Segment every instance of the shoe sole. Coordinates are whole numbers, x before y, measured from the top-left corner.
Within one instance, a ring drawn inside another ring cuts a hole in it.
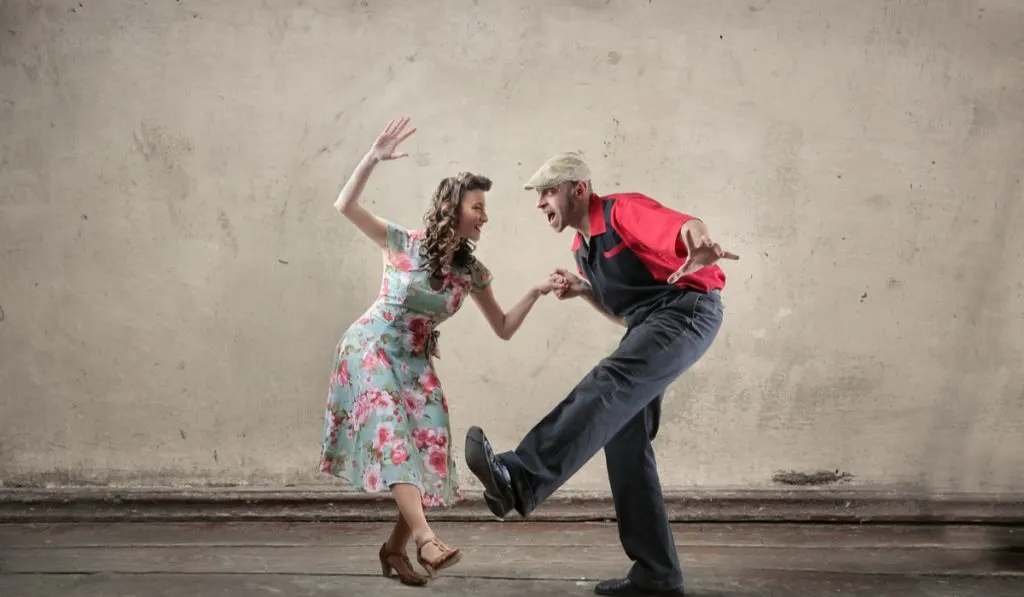
[[[512,509],[512,497],[504,494],[500,489],[487,458],[486,451],[486,438],[482,430],[478,427],[472,427],[467,431],[465,453],[467,465],[472,473],[479,479],[484,486],[485,492],[485,501],[493,515],[503,519]]]
[[[646,591],[634,588],[627,591],[617,591],[613,589],[601,589],[594,587],[594,594],[609,597],[623,596],[646,597],[656,597],[660,596],[669,597],[686,597],[685,592],[665,591]]]

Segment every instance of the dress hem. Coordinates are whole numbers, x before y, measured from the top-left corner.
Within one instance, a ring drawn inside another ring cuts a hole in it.
[[[435,502],[427,502],[422,498],[432,494],[427,494],[423,488],[413,483],[405,482],[395,482],[383,489],[377,490],[370,490],[362,486],[358,486],[352,481],[351,477],[342,473],[321,470],[321,474],[346,481],[350,486],[349,492],[376,496],[391,495],[390,489],[393,485],[400,484],[407,484],[416,486],[420,491],[421,497],[421,504],[424,509],[433,511],[442,510],[449,510],[467,501],[466,497],[458,486],[453,490],[454,496],[451,500],[439,503]]]

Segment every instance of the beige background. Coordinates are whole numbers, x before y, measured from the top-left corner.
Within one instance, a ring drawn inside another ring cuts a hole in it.
[[[376,249],[330,207],[341,185],[387,119],[408,113],[421,130],[407,143],[411,158],[379,167],[364,194],[368,208],[414,227],[437,180],[464,168],[495,180],[480,256],[496,275],[496,294],[507,308],[553,267],[570,265],[571,235],[553,235],[520,183],[554,151],[581,150],[591,159],[598,191],[637,190],[706,220],[718,239],[743,259],[727,265],[726,326],[706,358],[670,390],[657,447],[665,487],[766,487],[779,469],[849,471],[855,486],[963,491],[1024,491],[1024,205],[1024,4],[1013,1],[788,1],[704,2],[616,0],[480,1],[320,0],[44,1],[0,1],[0,432],[0,479],[5,484],[331,484],[315,471],[331,354],[341,333],[375,298],[382,271]],[[543,300],[509,343],[496,339],[472,303],[442,329],[440,372],[449,397],[460,467],[466,426],[481,423],[501,450],[510,446],[617,343],[621,332],[583,304]],[[566,489],[606,489],[600,454]]]

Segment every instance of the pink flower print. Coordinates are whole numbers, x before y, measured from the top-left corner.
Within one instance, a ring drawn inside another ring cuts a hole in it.
[[[337,370],[337,381],[342,385],[347,385],[349,382],[349,372],[348,363],[347,359],[342,359],[340,363]]]
[[[412,352],[418,353],[423,351],[431,330],[430,320],[425,317],[411,317],[408,323],[410,334],[408,335],[409,347]]]
[[[330,473],[332,469],[333,463],[333,456],[330,454],[325,452],[321,457],[319,471],[325,473]]]
[[[381,467],[379,463],[374,463],[374,464],[367,466],[363,471],[362,479],[364,487],[368,492],[377,492],[383,489],[383,481],[381,475]]]
[[[411,262],[407,254],[401,251],[392,251],[389,255],[390,263],[397,269],[404,272],[408,272],[412,270]]]
[[[400,366],[400,369],[403,374],[408,374],[409,370],[408,364],[406,362],[402,362]]]
[[[408,460],[409,455],[404,441],[398,440],[392,444],[391,457],[391,463],[396,466],[399,466]]]
[[[382,282],[381,290],[380,291],[379,296],[383,297],[388,295],[389,289],[389,281],[387,277],[385,277]]]
[[[391,322],[394,318],[394,316],[392,312],[385,310],[382,312],[382,316],[385,320],[386,321]]]
[[[366,352],[363,358],[363,371],[372,371],[383,364],[385,366],[389,364],[386,353],[381,346]]]
[[[425,230],[421,230],[417,229],[418,230],[410,230],[408,233],[409,238],[414,239],[420,239],[425,238]]]
[[[364,355],[362,363],[362,369],[365,371],[371,371],[379,365],[379,360],[375,351],[367,351]]]
[[[391,444],[394,439],[394,424],[389,422],[378,424],[374,437],[373,445],[376,451],[378,459],[383,458],[383,452],[385,447]]]
[[[351,418],[355,429],[359,429],[368,421],[370,413],[372,409],[372,397],[369,392],[364,392],[358,396],[354,405]]]
[[[446,447],[448,442],[447,436],[443,428],[433,428],[431,429],[417,429],[412,432],[412,436],[416,444],[418,450],[422,450],[428,446],[435,446]]]
[[[426,508],[435,507],[441,507],[445,505],[442,497],[438,494],[431,494],[423,493],[421,500],[422,505]]]
[[[446,310],[450,313],[455,313],[461,305],[463,294],[463,287],[460,285],[456,285],[451,293],[445,302]]]
[[[328,410],[326,415],[328,420],[327,425],[327,432],[331,440],[335,440],[342,422],[340,414],[334,412],[330,410]]]
[[[448,455],[445,449],[436,445],[431,445],[427,450],[426,461],[426,465],[429,470],[440,478],[445,479],[448,474]]]
[[[427,401],[426,396],[411,389],[405,389],[403,392],[403,399],[406,412],[410,418],[418,420],[422,418]]]
[[[420,383],[426,392],[431,393],[440,388],[440,382],[436,375],[431,369],[428,369],[423,372],[419,378]]]
[[[411,435],[416,443],[418,451],[430,446],[436,446],[445,447],[448,442],[444,428],[434,428],[430,429],[417,429],[413,431]]]
[[[370,401],[375,411],[381,413],[394,410],[396,405],[396,401],[389,393],[375,389],[367,392],[370,396]]]

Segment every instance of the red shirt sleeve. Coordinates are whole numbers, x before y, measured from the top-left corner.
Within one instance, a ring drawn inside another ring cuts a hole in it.
[[[612,225],[628,246],[645,260],[652,259],[666,265],[677,263],[681,266],[686,257],[686,248],[680,237],[680,230],[683,224],[695,218],[668,208],[648,197],[638,194],[630,194],[617,197],[611,216]]]
[[[611,216],[611,224],[622,239],[624,244],[634,252],[655,279],[663,282],[685,262],[688,250],[680,237],[680,229],[687,222],[698,218],[669,209],[650,198],[640,194],[624,194],[616,197]],[[691,287],[703,291],[724,288],[726,278],[724,273],[716,264],[682,278],[675,284],[680,287]]]

